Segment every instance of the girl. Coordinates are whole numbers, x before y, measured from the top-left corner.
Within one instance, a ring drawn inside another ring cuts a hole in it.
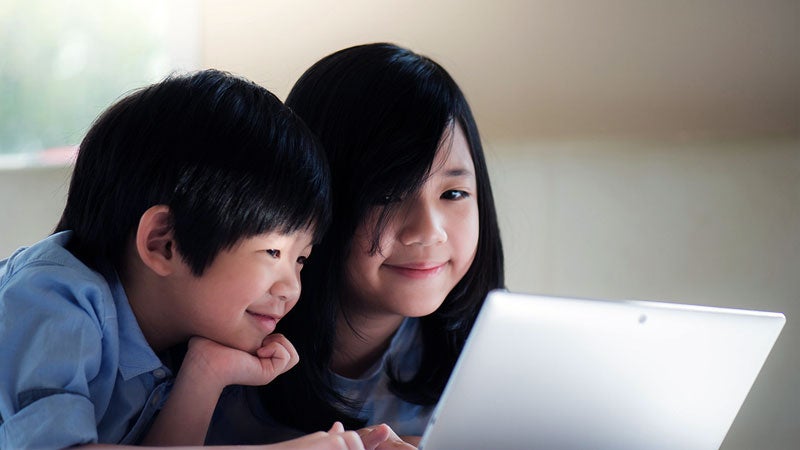
[[[503,287],[503,257],[494,203],[477,126],[462,92],[446,71],[434,61],[397,46],[383,43],[351,47],[327,56],[309,68],[292,89],[285,103],[308,124],[324,146],[332,172],[334,220],[302,273],[304,290],[295,310],[278,327],[296,346],[302,361],[296,369],[267,386],[229,390],[221,397],[210,434],[212,441],[264,442],[279,436],[289,438],[338,419],[351,429],[385,422],[401,436],[420,436],[441,394],[488,290]]]

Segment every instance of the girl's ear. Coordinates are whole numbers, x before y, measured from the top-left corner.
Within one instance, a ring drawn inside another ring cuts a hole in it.
[[[135,241],[136,250],[142,262],[154,272],[161,276],[166,276],[174,272],[175,266],[180,259],[176,252],[173,232],[171,212],[167,205],[155,205],[144,212],[140,219],[136,234]]]

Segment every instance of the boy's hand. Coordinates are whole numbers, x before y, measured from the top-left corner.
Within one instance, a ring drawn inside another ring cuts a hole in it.
[[[279,333],[274,333],[265,337],[262,343],[262,347],[256,350],[256,354],[261,367],[261,377],[259,382],[254,383],[260,385],[267,384],[279,375],[287,371],[296,365],[299,361],[299,356],[296,350],[289,340],[283,335]],[[237,384],[248,384],[243,382]]]
[[[266,336],[255,355],[223,345],[202,337],[193,337],[189,340],[187,352],[177,374],[173,388],[161,412],[145,437],[144,444],[149,445],[173,446],[178,445],[198,445],[202,443],[221,392],[227,386],[233,384],[258,385],[265,384],[297,364],[299,359],[296,351],[290,342],[280,334]],[[352,437],[338,432],[336,439],[347,446],[313,447],[323,449],[364,450],[360,447],[347,444]],[[361,444],[356,433],[352,432],[353,437]]]
[[[271,382],[274,378],[290,369],[299,362],[299,357],[293,345],[283,335],[275,333],[267,336],[262,342],[262,346],[257,350],[255,355],[223,345],[211,340],[197,336],[191,338],[188,345],[188,350],[180,372],[193,367],[205,378],[212,377],[220,388],[233,384],[252,385],[262,385]]]

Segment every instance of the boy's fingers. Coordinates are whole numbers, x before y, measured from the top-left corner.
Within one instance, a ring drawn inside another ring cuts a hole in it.
[[[284,373],[296,365],[299,359],[296,354],[292,355],[286,347],[276,343],[271,343],[257,350],[256,355],[260,364],[264,378],[258,383],[269,383],[276,377]]]
[[[274,343],[269,343],[259,348],[256,352],[257,356],[261,358],[282,359],[289,360],[291,356],[288,349],[284,346],[279,343],[273,342]]]
[[[260,358],[285,358],[287,361],[287,370],[299,362],[299,356],[295,348],[287,338],[281,334],[276,333],[267,336],[262,342],[262,347],[257,350],[256,353]]]

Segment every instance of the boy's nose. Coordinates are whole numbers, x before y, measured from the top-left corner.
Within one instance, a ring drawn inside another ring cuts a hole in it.
[[[291,274],[285,274],[277,279],[272,285],[270,289],[270,294],[282,301],[295,302],[298,300],[301,288],[299,276],[293,273]]]

